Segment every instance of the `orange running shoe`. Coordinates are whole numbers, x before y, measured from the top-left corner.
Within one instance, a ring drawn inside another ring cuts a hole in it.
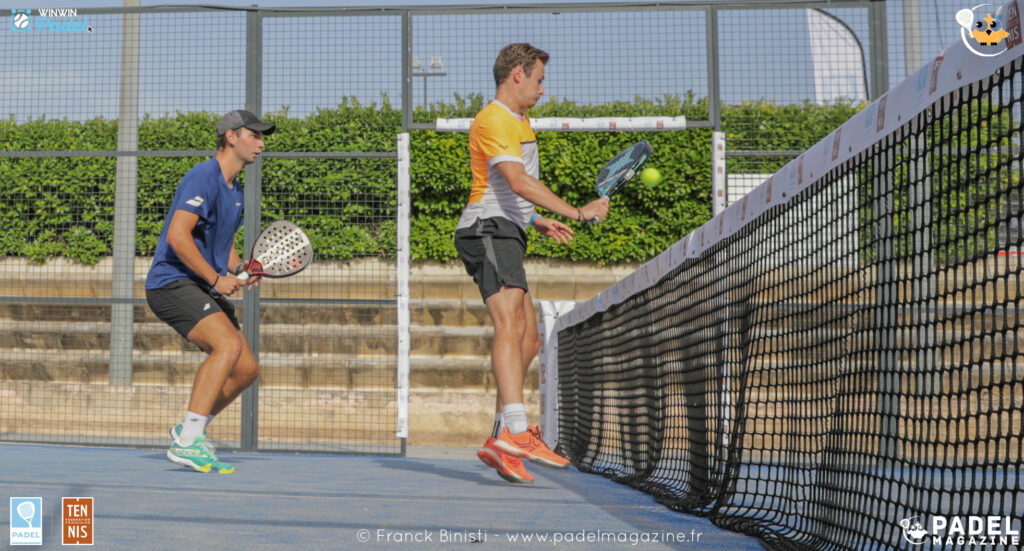
[[[568,469],[570,465],[569,460],[551,451],[540,437],[539,430],[531,425],[526,432],[514,435],[509,432],[508,427],[504,428],[494,443],[494,447],[507,454],[527,459],[539,465],[562,469]]]
[[[530,473],[526,471],[525,466],[521,460],[517,457],[506,454],[495,448],[494,443],[497,438],[489,437],[483,447],[479,449],[477,454],[479,459],[488,466],[495,469],[498,475],[507,481],[513,483],[532,483],[534,478]]]

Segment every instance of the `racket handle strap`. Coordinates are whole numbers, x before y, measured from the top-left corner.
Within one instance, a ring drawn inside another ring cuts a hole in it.
[[[242,281],[246,281],[248,280],[250,276],[248,272],[244,271],[243,271],[234,277]]]

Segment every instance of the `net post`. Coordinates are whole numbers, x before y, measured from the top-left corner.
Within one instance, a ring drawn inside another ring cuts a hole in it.
[[[405,455],[405,443],[408,436],[408,410],[410,355],[410,313],[409,309],[410,237],[410,135],[407,131],[397,134],[397,234],[396,238],[397,314],[398,341],[396,386],[397,390],[397,411],[396,436],[402,439],[402,455]]]
[[[714,217],[722,213],[728,205],[728,195],[726,173],[726,148],[725,133],[721,131],[712,131],[712,150],[711,154],[712,168],[712,211]]]
[[[111,306],[111,329],[108,377],[110,385],[130,385],[133,377],[133,353],[134,290],[138,160],[136,156],[117,156],[116,165],[115,215],[114,223],[112,296],[116,301]],[[140,14],[129,13],[123,15],[121,56],[120,95],[117,142],[119,151],[136,151],[138,146],[139,66]]]
[[[729,326],[730,322],[728,278],[729,271],[718,274],[716,285],[716,293],[720,295],[717,312],[718,322],[714,327],[717,352],[716,361],[719,369],[718,416],[718,425],[716,429],[720,436],[720,464],[724,466],[727,462],[732,428],[732,416],[733,410],[731,385],[733,376],[730,363],[732,359],[729,355]],[[712,207],[713,216],[720,216],[728,205],[728,196],[726,166],[726,149],[725,132],[715,130],[712,134]],[[695,439],[691,452],[694,480],[710,481],[710,470],[708,458],[700,456],[702,449],[706,449],[706,440]],[[707,429],[706,423],[704,427],[696,426],[690,428],[692,433]],[[727,261],[719,259],[718,266],[728,266]],[[705,495],[706,487],[697,491],[698,495]],[[694,392],[702,392],[699,387]]]
[[[262,114],[262,14],[257,10],[247,12],[246,25],[246,109],[258,115]],[[244,200],[244,251],[250,251],[261,229],[262,169],[262,157],[258,157],[253,163],[245,167]],[[241,394],[240,449],[250,451],[258,448],[258,396],[259,378]],[[259,362],[260,354],[260,295],[259,286],[244,291],[242,329],[255,357]]]
[[[540,318],[538,326],[539,338],[541,344],[539,358],[540,362],[539,377],[540,425],[544,442],[553,449],[557,446],[559,438],[558,415],[558,347],[557,320],[559,316],[575,308],[576,303],[571,301],[540,301]]]

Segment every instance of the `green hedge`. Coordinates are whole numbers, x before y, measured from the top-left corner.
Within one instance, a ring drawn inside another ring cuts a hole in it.
[[[649,165],[660,169],[664,182],[653,187],[636,180],[613,201],[609,218],[599,226],[588,227],[572,222],[577,237],[571,245],[560,245],[531,231],[528,255],[603,263],[647,260],[710,218],[710,130],[653,133],[538,133],[542,180],[567,201],[579,205],[594,198],[593,181],[604,162],[631,142],[646,138],[656,149]],[[0,158],[0,256],[24,256],[40,262],[48,257],[61,256],[92,264],[111,252],[116,161],[113,157],[34,158]],[[264,219],[289,218],[309,230],[320,259],[340,259],[394,254],[394,161],[390,159],[265,159],[263,164]],[[413,220],[412,258],[448,261],[456,257],[452,241],[454,226],[469,194],[470,178],[467,134],[415,131],[411,133]],[[402,113],[384,100],[381,104],[361,105],[351,100],[300,119],[284,110],[266,115],[280,130],[267,140],[267,151],[296,152],[336,151],[359,152],[393,151]],[[764,102],[724,108],[727,139],[764,149],[806,149],[856,112],[857,105],[776,106]],[[22,123],[0,120],[0,151],[114,151],[118,121],[98,119],[84,122],[42,120]],[[137,248],[142,255],[152,252],[180,177],[204,158],[139,157],[138,167]],[[212,132],[218,113],[179,113],[140,121],[140,150],[212,150]],[[707,104],[690,96],[588,107],[554,99],[533,110],[531,116],[602,116],[685,115],[691,120],[706,119]],[[470,117],[484,105],[484,98],[477,95],[415,111],[416,121],[440,117]]]

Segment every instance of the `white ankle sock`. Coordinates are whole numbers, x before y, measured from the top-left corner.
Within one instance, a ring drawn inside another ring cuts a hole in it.
[[[189,446],[193,444],[196,438],[202,435],[207,423],[207,416],[188,411],[182,425],[182,431],[178,438],[178,444],[182,446]]]
[[[526,411],[524,403],[511,403],[503,406],[503,412],[502,416],[505,424],[512,434],[518,434],[526,431],[528,427]]]

